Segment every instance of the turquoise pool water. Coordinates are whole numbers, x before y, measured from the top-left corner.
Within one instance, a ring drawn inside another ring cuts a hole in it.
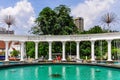
[[[6,68],[0,69],[0,80],[120,80],[120,69],[109,68],[103,67],[94,66],[80,65],[33,65],[35,66],[30,66],[16,67]]]

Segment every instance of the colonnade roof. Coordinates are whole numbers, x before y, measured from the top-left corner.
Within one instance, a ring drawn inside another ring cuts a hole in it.
[[[0,34],[0,40],[5,41],[32,41],[41,42],[48,41],[46,42],[51,41],[85,41],[100,40],[109,40],[120,39],[120,32],[115,32],[113,33],[106,33],[92,34],[86,34],[72,35],[41,35],[37,36],[33,35],[18,35],[4,34]]]

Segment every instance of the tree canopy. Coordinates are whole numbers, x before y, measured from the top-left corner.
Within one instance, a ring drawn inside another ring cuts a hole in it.
[[[73,21],[72,15],[71,17],[70,15],[70,11],[71,11],[69,7],[68,9],[68,7],[64,5],[61,5],[52,10],[51,8],[47,7],[42,10],[39,14],[38,18],[36,18],[36,22],[35,20],[36,26],[32,27],[31,32],[34,34],[41,35],[39,34],[48,35],[64,35],[75,34],[79,31],[78,30]]]

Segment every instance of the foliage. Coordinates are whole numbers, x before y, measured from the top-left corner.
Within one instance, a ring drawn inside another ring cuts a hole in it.
[[[40,42],[38,47],[39,47],[38,51],[39,49],[38,53],[40,57],[41,56],[47,57],[48,51],[48,45],[49,47],[48,43],[44,42],[41,43]]]
[[[67,55],[76,55],[76,43],[74,42],[66,42],[66,51]]]
[[[51,8],[47,7],[45,8],[40,12],[38,17],[35,22],[36,24],[36,26],[32,27],[31,31],[33,34],[37,34],[40,35],[38,34],[49,35],[64,35],[75,34],[79,31],[78,30],[73,21],[73,19],[70,15],[70,8],[68,8],[68,7],[64,5],[61,5],[57,7],[53,10]]]
[[[80,42],[81,47],[80,45],[80,51],[81,55],[80,53],[81,58],[83,56],[89,56],[90,58],[91,52],[91,48],[90,50],[91,46],[91,43],[88,41],[84,41]]]
[[[95,26],[91,28],[87,31],[84,31],[80,33],[82,34],[89,34],[102,33],[106,33],[107,31],[102,29],[100,26]]]
[[[52,52],[55,53],[62,53],[62,43],[60,42],[53,42],[52,45]],[[57,46],[57,47],[56,48],[56,46]]]
[[[44,35],[52,34],[54,33],[50,33],[53,31],[56,21],[56,14],[51,8],[47,7],[45,8],[40,12],[38,17],[35,22],[36,22],[38,28],[39,26],[41,30]],[[34,31],[32,32],[36,33]],[[34,27],[32,28],[34,29]]]
[[[18,50],[14,50],[11,52],[11,56],[17,57],[20,53]]]
[[[35,43],[33,42],[27,42],[25,43],[26,47],[26,51],[27,57],[30,56],[30,57],[34,57],[35,55]]]
[[[94,28],[90,28],[89,33],[104,33],[104,31],[100,28],[102,27],[96,26],[92,27]]]

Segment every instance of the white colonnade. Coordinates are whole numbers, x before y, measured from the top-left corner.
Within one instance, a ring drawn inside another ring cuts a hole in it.
[[[95,40],[91,40],[91,61],[95,61],[95,53],[94,52]],[[76,59],[79,60],[80,60],[80,50],[79,45],[80,47],[80,41],[76,41]],[[66,42],[64,40],[62,43],[62,61],[66,61],[66,59],[65,46]],[[111,56],[111,40],[107,40],[108,44],[108,60],[106,61],[112,61]],[[52,42],[51,41],[47,43],[49,43],[49,52],[48,56],[49,56],[48,60],[51,61],[52,61]],[[36,53],[35,51],[36,56],[35,59],[39,58],[38,57],[38,50],[37,52],[38,48],[38,43],[38,42],[34,44],[36,44],[35,49]]]
[[[80,58],[80,54],[83,54],[81,53],[80,52],[80,45],[81,41],[90,41],[91,43],[91,61],[95,61],[95,51],[94,53],[95,45],[95,41],[100,40],[106,40],[108,44],[108,57],[107,61],[112,61],[111,54],[111,41],[115,39],[120,39],[120,34],[119,32],[117,33],[111,33],[97,34],[93,34],[81,35],[83,34],[79,35],[57,35],[51,36],[53,35],[47,35],[33,36],[29,36],[25,35],[27,36],[13,35],[0,35],[0,40],[5,42],[5,61],[9,61],[9,56],[8,58],[9,51],[8,53],[9,46],[9,42],[11,41],[15,42],[13,41],[19,41],[21,44],[21,54],[20,61],[24,61],[24,52],[25,54],[24,50],[25,42],[30,41],[36,42],[35,43],[35,59],[38,59],[38,46],[39,42],[48,42],[49,46],[48,59],[48,61],[52,61],[52,43],[55,42],[61,42],[62,44],[62,51],[61,56],[62,54],[62,60],[65,61],[66,61],[66,50],[65,52],[66,42],[68,42],[72,41],[76,42],[76,59],[79,60]]]
[[[91,40],[91,61],[95,61],[94,47],[95,40]],[[79,43],[80,45],[80,41],[76,41],[76,59],[79,60],[80,60],[80,50],[79,45],[80,47]],[[66,42],[64,40],[62,43],[62,61],[66,61],[66,59],[65,46]],[[112,61],[111,56],[111,40],[107,40],[108,44],[108,60],[106,61]],[[48,53],[49,58],[48,56],[48,61],[52,61],[52,41],[50,41],[48,42],[49,46],[49,53],[48,51],[49,55]],[[21,44],[21,54],[20,61],[24,61],[24,52],[25,54],[24,49],[24,43],[26,42],[22,41],[20,42]],[[6,45],[5,52],[5,61],[9,61],[8,57],[8,53],[9,41],[5,41],[5,47]],[[38,59],[38,43],[40,42],[36,41],[38,42],[35,41],[35,59]]]

